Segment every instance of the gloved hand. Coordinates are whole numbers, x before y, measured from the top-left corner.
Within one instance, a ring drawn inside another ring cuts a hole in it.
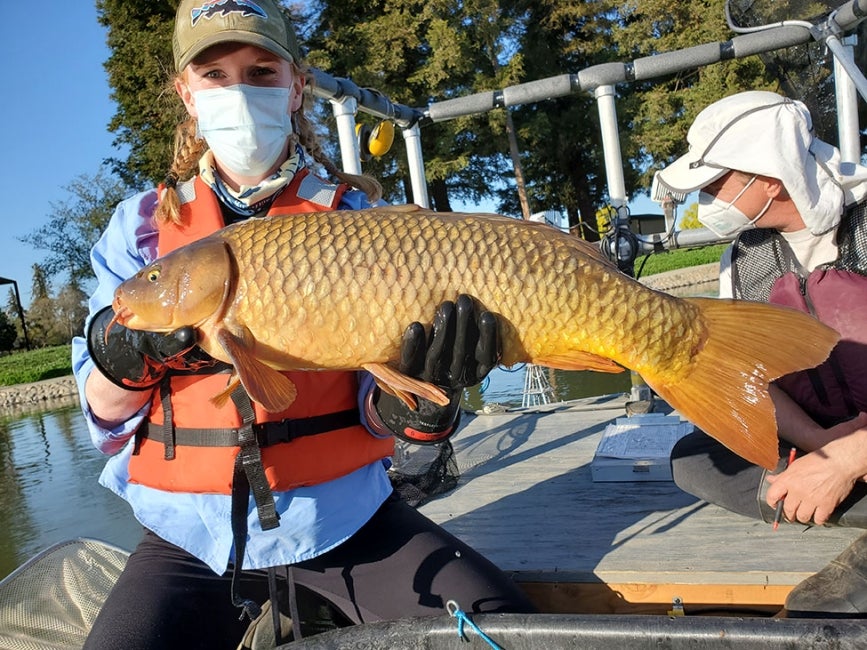
[[[89,353],[98,369],[117,386],[130,390],[146,390],[158,384],[170,368],[185,370],[216,363],[212,357],[196,346],[197,338],[193,327],[183,327],[168,334],[134,330],[116,323],[111,327],[106,340],[106,328],[114,316],[113,308],[109,306],[99,311],[90,322],[86,337]]]
[[[481,382],[498,363],[500,352],[497,318],[493,313],[486,311],[477,312],[471,296],[461,294],[456,302],[446,301],[439,306],[434,318],[430,339],[426,339],[424,327],[418,322],[412,323],[405,331],[402,342],[399,369],[402,373],[434,384],[443,389],[450,398],[449,406],[441,406],[419,397],[417,410],[411,410],[399,399],[376,388],[372,398],[373,405],[383,424],[399,438],[419,444],[434,444],[447,439],[455,429],[463,389]]]

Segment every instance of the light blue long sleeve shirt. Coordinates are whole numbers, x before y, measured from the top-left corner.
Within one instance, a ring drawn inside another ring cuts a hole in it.
[[[100,483],[127,501],[141,524],[205,562],[219,575],[225,571],[233,553],[230,495],[166,492],[128,482],[128,465],[133,447],[133,435],[147,413],[147,405],[133,417],[109,430],[99,424],[88,406],[84,392],[85,381],[94,367],[83,338],[77,337],[72,341],[72,362],[84,415],[93,444],[103,453],[111,455],[99,479]],[[333,481],[274,494],[276,509],[280,516],[280,525],[274,530],[262,531],[252,500],[248,510],[248,537],[243,567],[248,569],[293,564],[319,555],[337,546],[350,537],[367,522],[392,491],[385,469],[387,461],[373,463]],[[91,316],[110,303],[116,286],[157,257],[157,232],[151,218],[158,198],[155,190],[136,195],[120,203],[90,255],[98,285],[89,302]],[[349,190],[342,198],[339,209],[361,209],[369,206],[363,193]],[[358,400],[360,411],[364,413],[362,401],[372,386],[372,378],[363,372]]]

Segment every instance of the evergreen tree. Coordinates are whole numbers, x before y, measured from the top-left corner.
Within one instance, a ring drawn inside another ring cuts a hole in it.
[[[11,322],[4,311],[0,311],[0,352],[8,352],[13,349],[17,336],[15,325]]]
[[[504,12],[498,15],[492,3],[449,0],[395,0],[391,2],[359,2],[355,0],[332,0],[315,3],[306,39],[311,64],[336,76],[348,77],[360,86],[375,88],[401,104],[423,108],[433,99],[443,99],[494,88],[501,82],[514,83],[518,78],[507,60],[501,62],[495,74],[491,58],[499,55],[496,37],[505,32],[510,17]],[[453,199],[477,200],[489,196],[501,177],[510,178],[512,174],[506,161],[509,149],[500,112],[423,126],[421,135],[428,189],[432,204],[437,210],[449,210]],[[398,143],[393,154],[366,164],[366,170],[382,180],[391,200],[409,200],[407,160]]]
[[[33,276],[30,307],[27,311],[26,317],[31,345],[36,348],[54,344],[52,331],[55,325],[56,319],[55,305],[51,295],[50,281],[44,269],[38,264],[32,264]]]
[[[19,302],[14,290],[11,286],[8,290],[6,306],[3,310],[9,321],[15,327],[16,335],[16,339],[13,345],[14,348],[22,348],[26,347],[24,333],[21,322],[24,317],[23,313],[19,312]]]
[[[185,114],[172,86],[174,71],[171,42],[177,0],[96,0],[99,23],[107,28],[107,42],[111,54],[105,65],[117,110],[107,127],[117,135],[114,144],[126,148],[130,153],[125,160],[112,159],[113,170],[131,187],[144,187],[163,180],[171,163],[174,129]]]
[[[294,16],[311,65],[384,93],[394,101],[424,109],[429,103],[563,74],[574,74],[599,63],[622,62],[715,41],[727,41],[735,35],[725,22],[725,0],[674,3],[662,0],[576,2],[563,0],[318,0],[308,3],[284,2]],[[607,189],[596,102],[588,92],[563,98],[422,126],[421,135],[429,193],[435,209],[449,210],[455,200],[474,202],[497,195],[502,212],[521,214],[515,176],[522,171],[529,211],[553,209],[567,212],[571,224],[593,224],[595,211],[606,202]],[[617,108],[627,194],[649,186],[653,171],[686,150],[685,131],[702,108],[726,95],[746,89],[769,89],[811,100],[821,126],[828,111],[828,75],[813,64],[828,62],[820,45],[715,64],[650,82],[617,85]],[[169,165],[174,127],[184,113],[169,84],[174,74],[171,52],[171,32],[176,0],[97,0],[100,22],[107,27],[111,55],[105,66],[118,109],[109,127],[131,152],[125,161],[113,161],[124,179],[133,185],[161,181]],[[747,26],[786,18],[814,18],[837,2],[731,0],[734,18]],[[388,199],[397,202],[410,199],[407,163],[399,137],[392,154],[365,163],[365,170],[382,180]],[[334,132],[328,105],[318,100],[314,105]],[[359,112],[358,121],[371,123],[375,120]],[[855,55],[863,61],[864,46]],[[589,226],[583,236],[594,237]]]

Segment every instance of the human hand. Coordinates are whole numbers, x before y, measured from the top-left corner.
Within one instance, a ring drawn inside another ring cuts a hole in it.
[[[118,386],[130,390],[146,390],[158,384],[170,368],[181,370],[212,364],[216,361],[196,346],[197,338],[195,330],[191,327],[184,327],[167,334],[129,329],[117,323],[109,325],[115,316],[112,307],[106,307],[93,316],[90,322],[86,336],[89,353],[98,369],[111,381]]]
[[[860,436],[852,435],[832,441],[820,448],[797,459],[784,471],[776,475],[768,475],[767,479],[771,485],[766,494],[766,502],[773,508],[780,499],[784,499],[783,511],[787,520],[808,523],[812,520],[817,525],[826,524],[835,509],[850,493],[856,480],[864,474],[863,443]]]
[[[399,437],[416,443],[431,444],[444,440],[453,430],[463,388],[480,383],[496,365],[500,357],[498,326],[496,316],[490,312],[477,310],[472,298],[462,293],[455,302],[445,301],[437,309],[429,338],[420,322],[411,323],[403,335],[399,365],[400,372],[436,385],[445,391],[450,400],[448,405],[441,406],[419,397],[417,410],[412,410],[398,398],[378,390],[373,395],[373,405],[383,423]]]

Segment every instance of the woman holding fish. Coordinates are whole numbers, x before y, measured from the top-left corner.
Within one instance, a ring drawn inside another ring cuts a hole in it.
[[[400,370],[442,388],[411,410],[402,399],[375,388],[370,375],[346,371],[278,373],[251,361],[245,376],[267,396],[253,403],[228,370],[202,350],[191,326],[167,334],[133,331],[120,325],[110,304],[116,286],[154,260],[235,221],[277,214],[364,208],[379,200],[380,188],[373,179],[341,173],[323,154],[301,104],[305,81],[294,31],[274,0],[223,2],[184,0],[177,12],[173,44],[177,76],[174,85],[191,119],[179,126],[174,164],[164,186],[123,201],[91,254],[99,285],[92,298],[87,340],[74,340],[73,360],[86,419],[95,445],[111,457],[99,481],[128,501],[147,532],[107,600],[88,639],[86,648],[236,648],[248,626],[244,616],[255,618],[266,601],[298,619],[294,591],[313,592],[333,603],[332,617],[341,624],[441,613],[450,598],[475,611],[530,611],[532,607],[517,587],[492,564],[395,497],[385,470],[395,435],[426,443],[443,440],[454,430],[462,388],[479,382],[498,361],[497,321],[490,312],[479,312],[465,295],[439,306],[429,343],[419,323],[407,324]],[[313,160],[342,183],[334,185],[311,174]],[[244,341],[223,341],[238,351],[235,365],[244,365]],[[182,287],[187,297],[207,289],[197,285]]]

